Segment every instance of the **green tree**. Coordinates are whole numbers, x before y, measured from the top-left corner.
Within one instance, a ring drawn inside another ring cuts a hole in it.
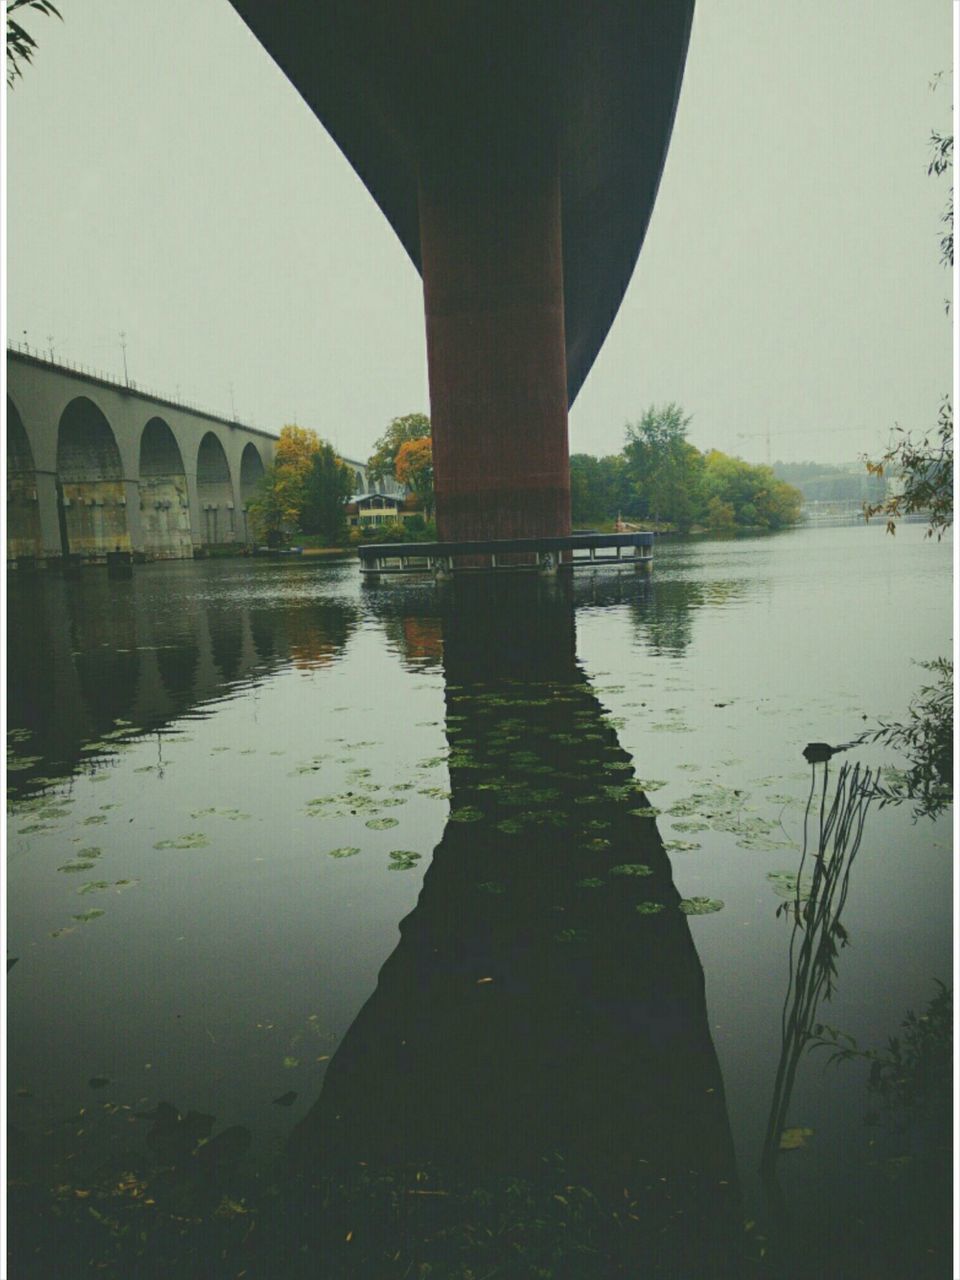
[[[12,87],[16,78],[22,76],[22,63],[31,63],[37,43],[16,18],[12,16],[17,10],[33,9],[47,16],[54,16],[62,20],[62,16],[50,0],[8,0],[6,7],[6,47],[7,85]]]
[[[779,529],[794,523],[800,518],[804,498],[798,489],[776,478],[770,467],[750,464],[740,458],[729,456],[718,450],[711,450],[705,455],[703,484],[708,520],[712,527],[730,527]]]
[[[590,522],[613,519],[620,511],[629,507],[630,491],[624,468],[623,455],[611,455],[598,458],[588,454],[577,453],[570,456],[572,520],[576,527]]]
[[[383,434],[377,441],[373,451],[368,460],[368,474],[373,481],[381,481],[385,476],[395,475],[396,455],[404,442],[418,440],[431,435],[431,426],[429,417],[421,413],[412,413],[393,419]]]
[[[299,527],[303,533],[322,535],[328,545],[335,545],[343,536],[346,524],[344,507],[353,490],[353,471],[342,462],[329,442],[321,442],[311,458],[310,467],[304,479],[302,506],[299,515]]]
[[[636,500],[636,508],[629,513],[650,518],[659,524],[661,517],[676,523],[681,529],[688,528],[699,517],[702,506],[702,454],[686,441],[686,432],[691,418],[684,415],[680,405],[671,403],[662,407],[650,406],[638,423],[627,424],[623,463]]]

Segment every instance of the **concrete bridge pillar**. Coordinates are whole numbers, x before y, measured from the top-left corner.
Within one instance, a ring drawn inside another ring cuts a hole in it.
[[[469,116],[475,137],[445,138],[420,164],[419,211],[434,458],[438,535],[443,539],[509,538],[563,535],[570,532],[570,505],[560,183],[557,148],[549,125],[519,117],[508,127]]]
[[[60,560],[62,549],[57,498],[57,477],[55,472],[37,470],[35,474],[38,510],[41,537],[42,553],[45,560]]]

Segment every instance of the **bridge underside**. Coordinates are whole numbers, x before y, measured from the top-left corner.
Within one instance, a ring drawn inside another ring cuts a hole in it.
[[[333,136],[386,215],[423,277],[439,533],[449,539],[555,536],[570,531],[567,412],[589,371],[622,300],[650,218],[672,127],[694,0],[607,0],[601,5],[493,0],[410,0],[403,4],[384,0],[286,0],[232,0],[235,7]]]

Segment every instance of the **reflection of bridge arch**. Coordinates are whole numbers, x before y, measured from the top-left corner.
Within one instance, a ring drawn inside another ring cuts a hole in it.
[[[140,512],[144,551],[165,558],[191,558],[192,552],[186,472],[179,446],[168,423],[160,417],[153,417],[146,424],[140,439],[139,471]]]
[[[215,433],[209,431],[202,438],[197,457],[197,487],[199,504],[201,509],[201,531],[203,544],[209,545],[232,541],[235,531],[235,515],[232,484],[229,465],[223,445]]]
[[[7,537],[8,555],[15,557],[34,556],[41,554],[42,543],[37,501],[35,461],[28,437],[17,407],[8,394],[7,399],[7,440],[6,449],[7,471]]]
[[[113,430],[99,406],[87,396],[77,396],[68,403],[60,418],[58,429],[56,463],[60,517],[61,547],[64,555],[100,556],[113,549],[130,550],[121,456]]]
[[[253,443],[249,442],[243,449],[240,467],[240,497],[243,527],[242,532],[245,541],[250,541],[250,532],[247,513],[249,504],[256,496],[260,482],[265,474],[265,468],[259,451]]]

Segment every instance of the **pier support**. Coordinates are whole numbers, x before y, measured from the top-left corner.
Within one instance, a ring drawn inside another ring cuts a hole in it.
[[[563,536],[571,531],[562,252],[560,173],[555,140],[549,125],[521,117],[509,120],[471,118],[472,136],[442,139],[436,161],[430,148],[420,170],[419,205],[438,534],[445,541]],[[486,101],[477,114],[495,115],[500,108]]]

